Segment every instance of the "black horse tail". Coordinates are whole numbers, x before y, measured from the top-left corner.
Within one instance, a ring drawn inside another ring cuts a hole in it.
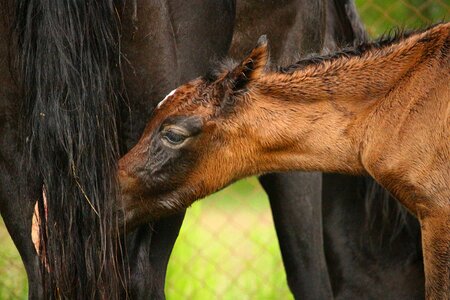
[[[113,206],[117,195],[115,172],[119,155],[117,127],[116,123],[120,98],[117,92],[120,83],[118,20],[113,0],[17,0],[15,32],[17,39],[19,71],[24,94],[23,123],[27,146],[24,155],[31,175],[41,179],[46,196],[47,218],[42,218],[41,230],[46,266],[42,268],[44,287],[48,298],[91,299],[118,299],[124,287],[123,272],[120,261],[119,232]],[[38,199],[40,213],[44,215],[43,196]]]

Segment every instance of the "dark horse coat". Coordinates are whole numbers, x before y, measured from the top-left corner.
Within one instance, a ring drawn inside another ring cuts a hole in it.
[[[183,219],[183,214],[149,225],[141,226],[126,238],[126,267],[122,267],[121,250],[117,245],[110,198],[116,194],[113,173],[117,158],[135,143],[157,102],[173,88],[205,72],[210,66],[210,61],[225,56],[234,33],[231,54],[239,58],[252,41],[245,37],[267,33],[274,46],[272,52],[275,62],[288,62],[300,47],[303,54],[350,43],[364,35],[351,1],[310,1],[294,0],[278,3],[248,1],[199,1],[188,5],[183,1],[131,1],[123,5],[117,1],[54,1],[41,0],[23,1],[1,0],[0,7],[0,209],[6,225],[23,259],[29,280],[30,299],[43,298],[39,262],[30,239],[31,217],[35,200],[40,198],[40,210],[43,215],[41,188],[45,185],[48,198],[49,224],[59,223],[59,230],[48,229],[50,269],[59,272],[46,278],[48,294],[82,299],[123,297],[122,277],[129,272],[128,289],[132,298],[164,298],[164,277],[169,256]],[[370,298],[390,297],[395,298],[419,298],[424,289],[417,224],[406,216],[399,230],[393,233],[384,223],[397,221],[397,209],[385,208],[392,202],[371,200],[378,198],[372,183],[360,178],[335,175],[294,173],[263,176],[261,181],[269,196],[290,287],[296,298],[314,299],[363,297]],[[394,250],[399,247],[411,249],[407,258]],[[104,239],[107,232],[114,238]]]

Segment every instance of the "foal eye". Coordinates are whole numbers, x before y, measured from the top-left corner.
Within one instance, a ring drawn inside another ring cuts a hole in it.
[[[187,137],[185,135],[169,130],[164,132],[162,137],[168,142],[173,145],[179,145],[185,141]]]

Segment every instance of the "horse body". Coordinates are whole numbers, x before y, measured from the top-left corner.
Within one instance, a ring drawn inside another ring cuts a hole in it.
[[[258,46],[237,66],[208,77],[196,79],[178,88],[156,112],[138,144],[121,160],[119,173],[126,210],[137,209],[135,199],[146,199],[145,210],[156,217],[189,205],[194,201],[242,177],[271,171],[312,170],[357,174],[369,173],[398,197],[421,222],[426,279],[426,296],[431,299],[444,299],[448,295],[449,249],[448,154],[448,124],[448,52],[449,24],[443,24],[417,34],[378,44],[372,44],[326,58],[318,63],[316,59],[304,61],[278,72],[265,72],[268,56],[266,38],[260,39]],[[172,189],[164,191],[164,198],[159,197],[158,188],[166,179],[177,183]],[[418,144],[414,137],[417,132],[427,136],[424,140],[434,144]],[[428,79],[435,79],[436,84],[424,89],[423,84]],[[436,124],[425,123],[432,115],[438,118]],[[185,181],[176,181],[181,172],[185,174]],[[153,159],[143,166],[142,161],[148,161],[149,151]],[[429,155],[425,155],[428,146],[433,148]],[[386,117],[383,106],[390,112]],[[377,72],[382,73],[377,77],[372,76]]]

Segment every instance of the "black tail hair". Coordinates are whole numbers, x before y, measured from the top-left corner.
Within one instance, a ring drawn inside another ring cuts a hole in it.
[[[15,32],[17,39],[19,68],[24,97],[24,117],[23,122],[27,144],[25,156],[31,175],[41,179],[46,194],[48,215],[41,224],[42,244],[45,249],[45,259],[48,266],[42,268],[44,287],[48,298],[89,299],[118,299],[125,286],[120,258],[119,231],[113,206],[117,195],[115,172],[119,155],[117,127],[116,123],[120,98],[117,93],[119,82],[119,44],[118,22],[113,0],[17,0]],[[38,200],[40,213],[44,214],[43,197]]]

